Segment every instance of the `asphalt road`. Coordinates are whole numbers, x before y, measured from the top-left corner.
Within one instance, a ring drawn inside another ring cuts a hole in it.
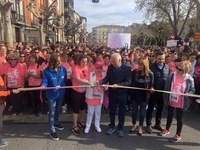
[[[174,136],[176,127],[176,120],[174,120],[170,131],[172,133],[165,137],[161,137],[157,136],[158,131],[154,130],[153,134],[149,134],[145,133],[141,137],[136,134],[130,135],[129,130],[131,126],[131,119],[130,114],[132,113],[127,113],[126,117],[125,130],[125,137],[119,138],[116,133],[110,136],[105,134],[109,120],[108,113],[103,111],[102,117],[102,121],[101,125],[103,133],[98,133],[92,128],[87,135],[83,133],[79,136],[75,136],[71,133],[72,121],[72,114],[62,114],[60,118],[62,125],[66,128],[62,131],[57,131],[60,138],[60,141],[54,141],[50,139],[47,121],[47,115],[41,115],[38,117],[32,115],[10,116],[4,116],[4,120],[3,135],[6,139],[10,141],[10,145],[1,149],[8,150],[200,150],[200,112],[186,112],[184,115],[184,123],[182,135],[182,140],[177,143],[172,143],[168,141],[170,137]],[[166,114],[161,123],[164,125],[166,124]],[[117,116],[116,121],[117,123]]]

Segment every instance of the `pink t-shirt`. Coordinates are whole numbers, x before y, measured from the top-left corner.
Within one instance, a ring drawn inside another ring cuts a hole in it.
[[[174,73],[175,71],[176,73],[176,67],[174,62],[169,62],[169,65],[168,63],[170,70],[170,74]]]
[[[71,67],[75,67],[75,64],[73,60],[71,61],[70,62]]]
[[[176,76],[175,80],[172,82],[172,86],[171,91],[181,93],[185,92],[184,91],[184,77],[181,78],[181,77]],[[170,94],[170,100],[169,104],[170,106],[178,108],[182,108],[182,100],[183,96],[176,94]]]
[[[25,71],[21,65],[19,64],[16,65],[18,66],[12,67],[9,65],[6,69],[5,74],[6,72],[6,83],[8,88],[18,88],[23,87],[24,83],[24,79]]]
[[[87,80],[88,81],[90,76],[90,72],[88,67],[81,68],[81,67],[77,65],[73,68],[73,72],[72,85],[75,86],[80,86],[84,84],[79,83],[77,80],[77,78],[84,80]],[[80,93],[84,93],[86,90],[86,88],[80,87],[75,87],[72,89]]]
[[[100,105],[101,101],[101,99],[102,89],[100,87],[96,87],[95,89],[94,87],[93,94],[94,99],[90,99],[86,98],[86,103],[89,105],[94,105],[95,106]],[[96,73],[96,81],[100,81],[102,78],[102,73],[101,75],[97,75]]]
[[[41,84],[41,80],[42,82],[41,76],[40,78],[30,77],[29,76],[28,82],[28,86],[40,86]],[[42,71],[42,67],[40,66],[37,65],[39,64],[36,64],[32,66],[31,65],[28,67],[27,72],[29,72],[35,75]]]
[[[139,65],[138,67],[138,64],[134,65],[131,69],[131,71],[138,69]]]
[[[27,66],[25,62],[23,63],[19,63],[20,66],[21,64],[21,66],[24,70],[25,73],[27,70]]]
[[[70,64],[68,63],[64,63],[63,61],[62,66],[64,66],[67,71],[67,79],[71,79],[72,72],[72,68]]]
[[[0,56],[0,64],[2,64],[6,63],[6,58],[2,56]]]
[[[106,75],[108,68],[108,66],[104,65],[103,68],[103,73],[105,73]]]
[[[48,63],[44,62],[43,62],[41,66],[43,72],[48,66]]]

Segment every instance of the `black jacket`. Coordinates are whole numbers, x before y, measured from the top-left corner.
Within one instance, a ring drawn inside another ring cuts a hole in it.
[[[152,72],[150,71],[148,76],[144,77],[146,76],[141,75],[140,71],[138,70],[134,70],[132,73],[132,79],[131,86],[134,87],[143,88],[148,89],[153,88],[154,80],[154,76]],[[134,89],[130,91],[132,99],[134,99],[138,101],[146,101],[147,99],[147,95],[149,91],[144,90],[140,90]]]
[[[122,67],[116,68],[115,69],[113,65],[109,65],[107,73],[105,77],[105,78],[98,82],[101,84],[107,84],[111,85],[116,84],[120,86],[130,86],[131,82],[131,78],[132,78],[131,74],[131,70],[130,67],[127,66],[123,64],[120,66]],[[122,89],[118,88],[114,89],[115,88],[109,88],[109,93],[112,94],[127,94],[128,89]]]
[[[150,70],[153,72],[154,76],[154,89],[160,90],[164,90],[165,84],[165,82],[167,78],[169,75],[169,66],[167,64],[163,64],[165,65],[160,69],[156,63],[155,63],[150,66]]]

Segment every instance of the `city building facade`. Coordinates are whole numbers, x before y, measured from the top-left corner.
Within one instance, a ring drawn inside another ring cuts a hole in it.
[[[14,42],[33,42],[39,44],[44,44],[44,41],[48,41],[54,43],[58,41],[67,41],[67,37],[71,37],[71,39],[77,39],[71,42],[77,43],[82,41],[86,41],[85,38],[86,34],[87,20],[85,17],[81,17],[74,9],[74,0],[17,0],[13,0],[13,4],[11,10],[12,37]],[[4,32],[3,18],[0,12],[0,41],[6,40],[4,38]],[[65,28],[70,28],[73,32],[69,32]],[[77,22],[79,24],[77,27]],[[81,31],[82,33],[78,33]],[[77,28],[74,30],[72,29]]]

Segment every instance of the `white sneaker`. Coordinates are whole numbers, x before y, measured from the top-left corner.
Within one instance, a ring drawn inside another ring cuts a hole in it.
[[[65,106],[65,110],[67,111],[67,107],[68,109],[67,104],[63,105]]]
[[[65,106],[62,106],[62,114],[65,114],[66,113],[66,109]]]
[[[100,127],[95,127],[95,130],[99,133],[103,132],[102,131]]]
[[[9,146],[7,145],[11,142],[7,141],[3,140],[5,139],[1,139],[0,142],[0,148],[2,147]]]
[[[90,128],[88,127],[86,127],[84,131],[84,133],[87,133],[85,134],[89,133]]]

